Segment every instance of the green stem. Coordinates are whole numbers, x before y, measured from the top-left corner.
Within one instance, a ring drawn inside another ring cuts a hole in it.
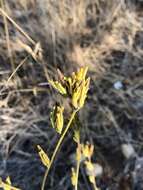
[[[78,160],[77,164],[76,175],[76,179],[75,190],[78,190],[78,180],[79,172],[80,164],[80,160]]]
[[[93,183],[94,190],[99,190],[97,187],[95,183]]]
[[[41,188],[41,190],[44,190],[47,177],[49,173],[51,167],[54,161],[56,155],[61,145],[63,140],[69,129],[71,125],[76,113],[77,113],[78,110],[74,110],[68,123],[67,126],[64,131],[58,142],[51,158],[49,166],[46,171],[44,176]]]

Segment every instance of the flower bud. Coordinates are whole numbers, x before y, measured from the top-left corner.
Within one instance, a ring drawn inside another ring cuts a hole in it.
[[[56,105],[50,115],[51,123],[52,123],[52,127],[55,128],[58,133],[61,134],[63,128],[64,122],[63,114],[64,108],[65,107]]]

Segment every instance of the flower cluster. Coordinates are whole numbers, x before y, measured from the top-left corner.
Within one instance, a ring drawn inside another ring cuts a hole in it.
[[[86,99],[88,90],[89,90],[90,78],[86,78],[86,76],[88,68],[86,67],[80,69],[75,73],[74,71],[70,77],[63,77],[63,80],[61,82],[50,80],[49,81],[49,82],[53,87],[54,88],[63,95],[65,95],[71,97],[71,102],[75,109],[81,109],[83,107],[85,100]]]
[[[76,151],[76,160],[77,164],[83,162],[85,166],[86,172],[88,176],[90,183],[92,183],[94,186],[96,190],[99,190],[96,185],[95,176],[95,165],[91,160],[92,154],[93,156],[94,146],[88,143],[88,142],[85,144],[80,144],[79,142],[79,138],[77,139],[76,137],[76,142],[78,142],[78,145]],[[72,168],[71,181],[72,185],[75,186],[76,184],[77,179],[78,177],[77,168]],[[76,135],[78,134],[76,133],[75,133]]]
[[[61,81],[62,82],[57,81],[49,80],[49,82],[53,88],[63,95],[66,96],[70,97],[73,107],[77,110],[81,109],[83,107],[87,94],[89,88],[90,78],[87,78],[86,80],[86,76],[88,68],[86,67],[80,69],[75,73],[74,71],[70,77],[65,77],[64,75]],[[64,123],[64,119],[63,115],[64,107],[59,105],[55,105],[57,106],[54,106],[53,110],[50,115],[50,118],[52,126],[60,135],[62,132],[63,127]]]

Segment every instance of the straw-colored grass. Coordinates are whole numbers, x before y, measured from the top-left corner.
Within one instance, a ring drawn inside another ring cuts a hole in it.
[[[24,190],[40,189],[42,178],[44,174],[45,168],[41,166],[36,150],[36,145],[39,144],[51,155],[57,141],[58,137],[54,130],[50,126],[49,114],[54,104],[57,100],[63,104],[67,111],[66,116],[71,112],[69,102],[62,100],[60,96],[49,86],[48,82],[49,78],[58,79],[57,70],[58,69],[67,76],[78,67],[89,66],[89,75],[91,78],[91,85],[87,102],[84,109],[79,114],[78,124],[83,127],[82,134],[82,138],[84,142],[88,140],[94,144],[96,161],[100,163],[104,168],[104,174],[97,179],[98,186],[113,189],[119,186],[123,190],[123,180],[126,188],[131,189],[130,185],[125,175],[131,175],[131,171],[124,172],[130,161],[124,159],[121,149],[121,145],[130,143],[136,151],[137,155],[142,156],[142,136],[143,132],[142,128],[143,98],[142,88],[143,56],[143,48],[142,9],[143,5],[142,1],[126,0],[58,0],[1,0],[0,13],[0,127],[0,175],[5,181],[6,176],[10,175],[13,185]],[[65,140],[53,168],[50,175],[49,183],[46,185],[48,190],[71,189],[70,177],[71,169],[74,163],[73,155],[75,151],[75,146],[71,142],[70,134]],[[81,166],[79,189],[90,189],[88,182],[84,174],[84,170]],[[69,161],[63,164],[64,157]],[[122,85],[118,88],[119,83]]]

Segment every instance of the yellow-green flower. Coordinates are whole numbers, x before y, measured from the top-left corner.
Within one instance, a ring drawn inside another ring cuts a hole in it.
[[[63,127],[64,123],[64,119],[63,114],[64,108],[65,107],[61,106],[56,105],[51,113],[51,116],[50,116],[52,127],[55,128],[58,133],[61,134]]]
[[[95,176],[93,175],[94,167],[93,163],[90,161],[85,161],[86,168],[89,179],[91,183],[95,184]]]
[[[38,153],[40,157],[43,164],[44,165],[47,167],[49,167],[50,161],[49,157],[48,156],[41,147],[40,145],[37,145],[38,151]]]
[[[85,144],[86,145],[82,144],[82,153],[84,157],[90,159],[93,154],[94,148],[94,146],[87,143]]]
[[[80,162],[82,157],[81,146],[80,144],[79,144],[76,150],[76,160]]]
[[[49,82],[52,86],[54,88],[63,95],[66,95],[67,94],[66,87],[65,89],[61,83],[57,81],[49,80]]]
[[[71,181],[73,186],[77,185],[76,184],[76,178],[77,180],[76,172],[74,168],[72,168],[72,169],[71,173],[72,171],[71,176]]]
[[[5,190],[20,190],[20,189],[12,186],[11,183],[10,177],[9,176],[7,177],[5,182],[4,183],[0,177],[0,188],[3,188]]]
[[[68,95],[70,95],[71,96],[73,91],[73,87],[75,83],[75,80],[70,77],[64,77],[64,83],[66,87]]]
[[[88,70],[88,67],[84,67],[80,68],[75,74],[73,71],[72,76],[72,80],[78,82],[84,80],[85,80],[86,75]]]
[[[79,85],[77,85],[77,87],[73,90],[72,99],[72,105],[77,109],[79,109],[83,107],[85,100],[86,99],[88,90],[89,90],[90,78],[89,77],[88,79],[81,81]]]
[[[76,129],[75,128],[74,133],[73,139],[78,145],[80,142],[80,131]]]

